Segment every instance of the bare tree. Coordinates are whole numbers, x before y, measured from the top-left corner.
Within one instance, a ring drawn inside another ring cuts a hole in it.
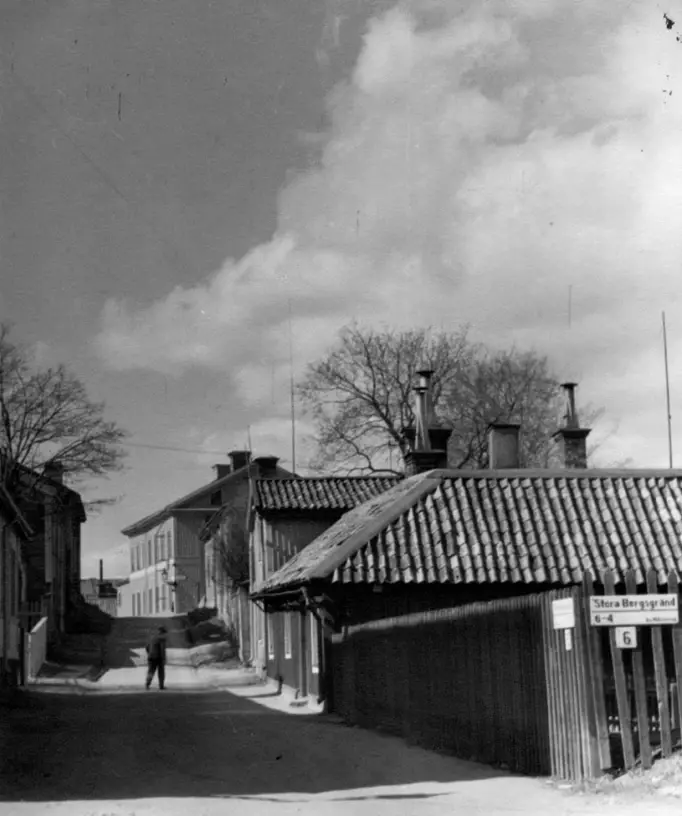
[[[552,437],[562,419],[563,397],[546,358],[533,352],[492,352],[482,345],[470,342],[466,327],[454,332],[419,330],[400,332],[389,330],[378,332],[354,324],[341,330],[338,342],[324,358],[310,365],[297,393],[315,426],[317,451],[312,468],[342,470],[346,472],[402,472],[408,447],[402,430],[414,422],[412,389],[416,371],[424,366],[433,370],[433,400],[440,421],[453,429],[448,455],[453,468],[485,468],[488,464],[487,432],[490,422],[516,421],[522,424],[522,454],[524,466],[549,467],[557,463],[558,448]],[[588,405],[581,413],[584,423],[594,423],[602,413]]]
[[[246,528],[246,515],[239,507],[229,506],[223,508],[219,529],[214,534],[215,555],[219,567],[216,571],[216,578],[223,587],[229,589],[247,584],[249,580],[249,557],[248,534]]]
[[[120,469],[125,453],[120,444],[128,434],[114,423],[103,419],[104,405],[90,400],[82,383],[63,366],[42,369],[32,364],[29,353],[9,340],[9,326],[0,323],[0,481],[11,488],[15,486],[20,476],[40,480],[50,462],[62,467],[66,482],[75,483],[89,477],[101,477]],[[89,504],[95,508],[111,503],[114,499],[98,499]]]

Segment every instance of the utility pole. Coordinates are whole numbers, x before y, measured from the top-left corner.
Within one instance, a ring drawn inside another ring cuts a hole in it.
[[[669,375],[666,326],[665,313],[663,310],[662,315],[663,341],[665,374],[666,396],[666,406],[667,422],[668,438],[669,460],[669,467],[673,469],[673,453],[672,434],[671,413],[670,396]]]

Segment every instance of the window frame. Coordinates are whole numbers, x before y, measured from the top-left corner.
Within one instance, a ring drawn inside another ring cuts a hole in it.
[[[311,655],[311,670],[313,674],[319,674],[319,622],[313,613],[310,613],[310,631]]]
[[[267,614],[267,654],[269,660],[275,660],[275,649],[274,618],[273,614]]]
[[[292,658],[292,626],[291,613],[285,611],[284,616],[284,659],[288,660]]]

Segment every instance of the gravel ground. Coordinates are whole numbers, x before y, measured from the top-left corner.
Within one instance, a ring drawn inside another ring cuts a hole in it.
[[[679,814],[680,804],[652,800],[629,807],[602,795],[569,795],[535,779],[519,777],[411,747],[400,740],[345,726],[318,715],[296,716],[279,697],[266,697],[267,688],[246,689],[131,692],[124,694],[57,694],[47,688],[24,697],[22,704],[0,709],[0,815],[49,814],[53,816],[154,816],[184,814],[207,816],[235,812],[246,816],[302,814],[430,815],[475,814],[494,816],[511,813],[538,816],[566,814],[636,816]]]

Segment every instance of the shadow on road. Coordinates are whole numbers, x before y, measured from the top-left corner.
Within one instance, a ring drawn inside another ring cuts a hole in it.
[[[113,695],[30,693],[0,712],[0,801],[45,802],[173,797],[212,797],[237,798],[334,793],[358,790],[353,799],[429,798],[441,793],[404,790],[407,785],[490,779],[508,775],[488,767],[460,761],[406,745],[402,740],[334,723],[323,715],[297,716],[276,711],[225,691],[177,692],[169,689]],[[395,793],[361,794],[358,789],[401,786]]]

